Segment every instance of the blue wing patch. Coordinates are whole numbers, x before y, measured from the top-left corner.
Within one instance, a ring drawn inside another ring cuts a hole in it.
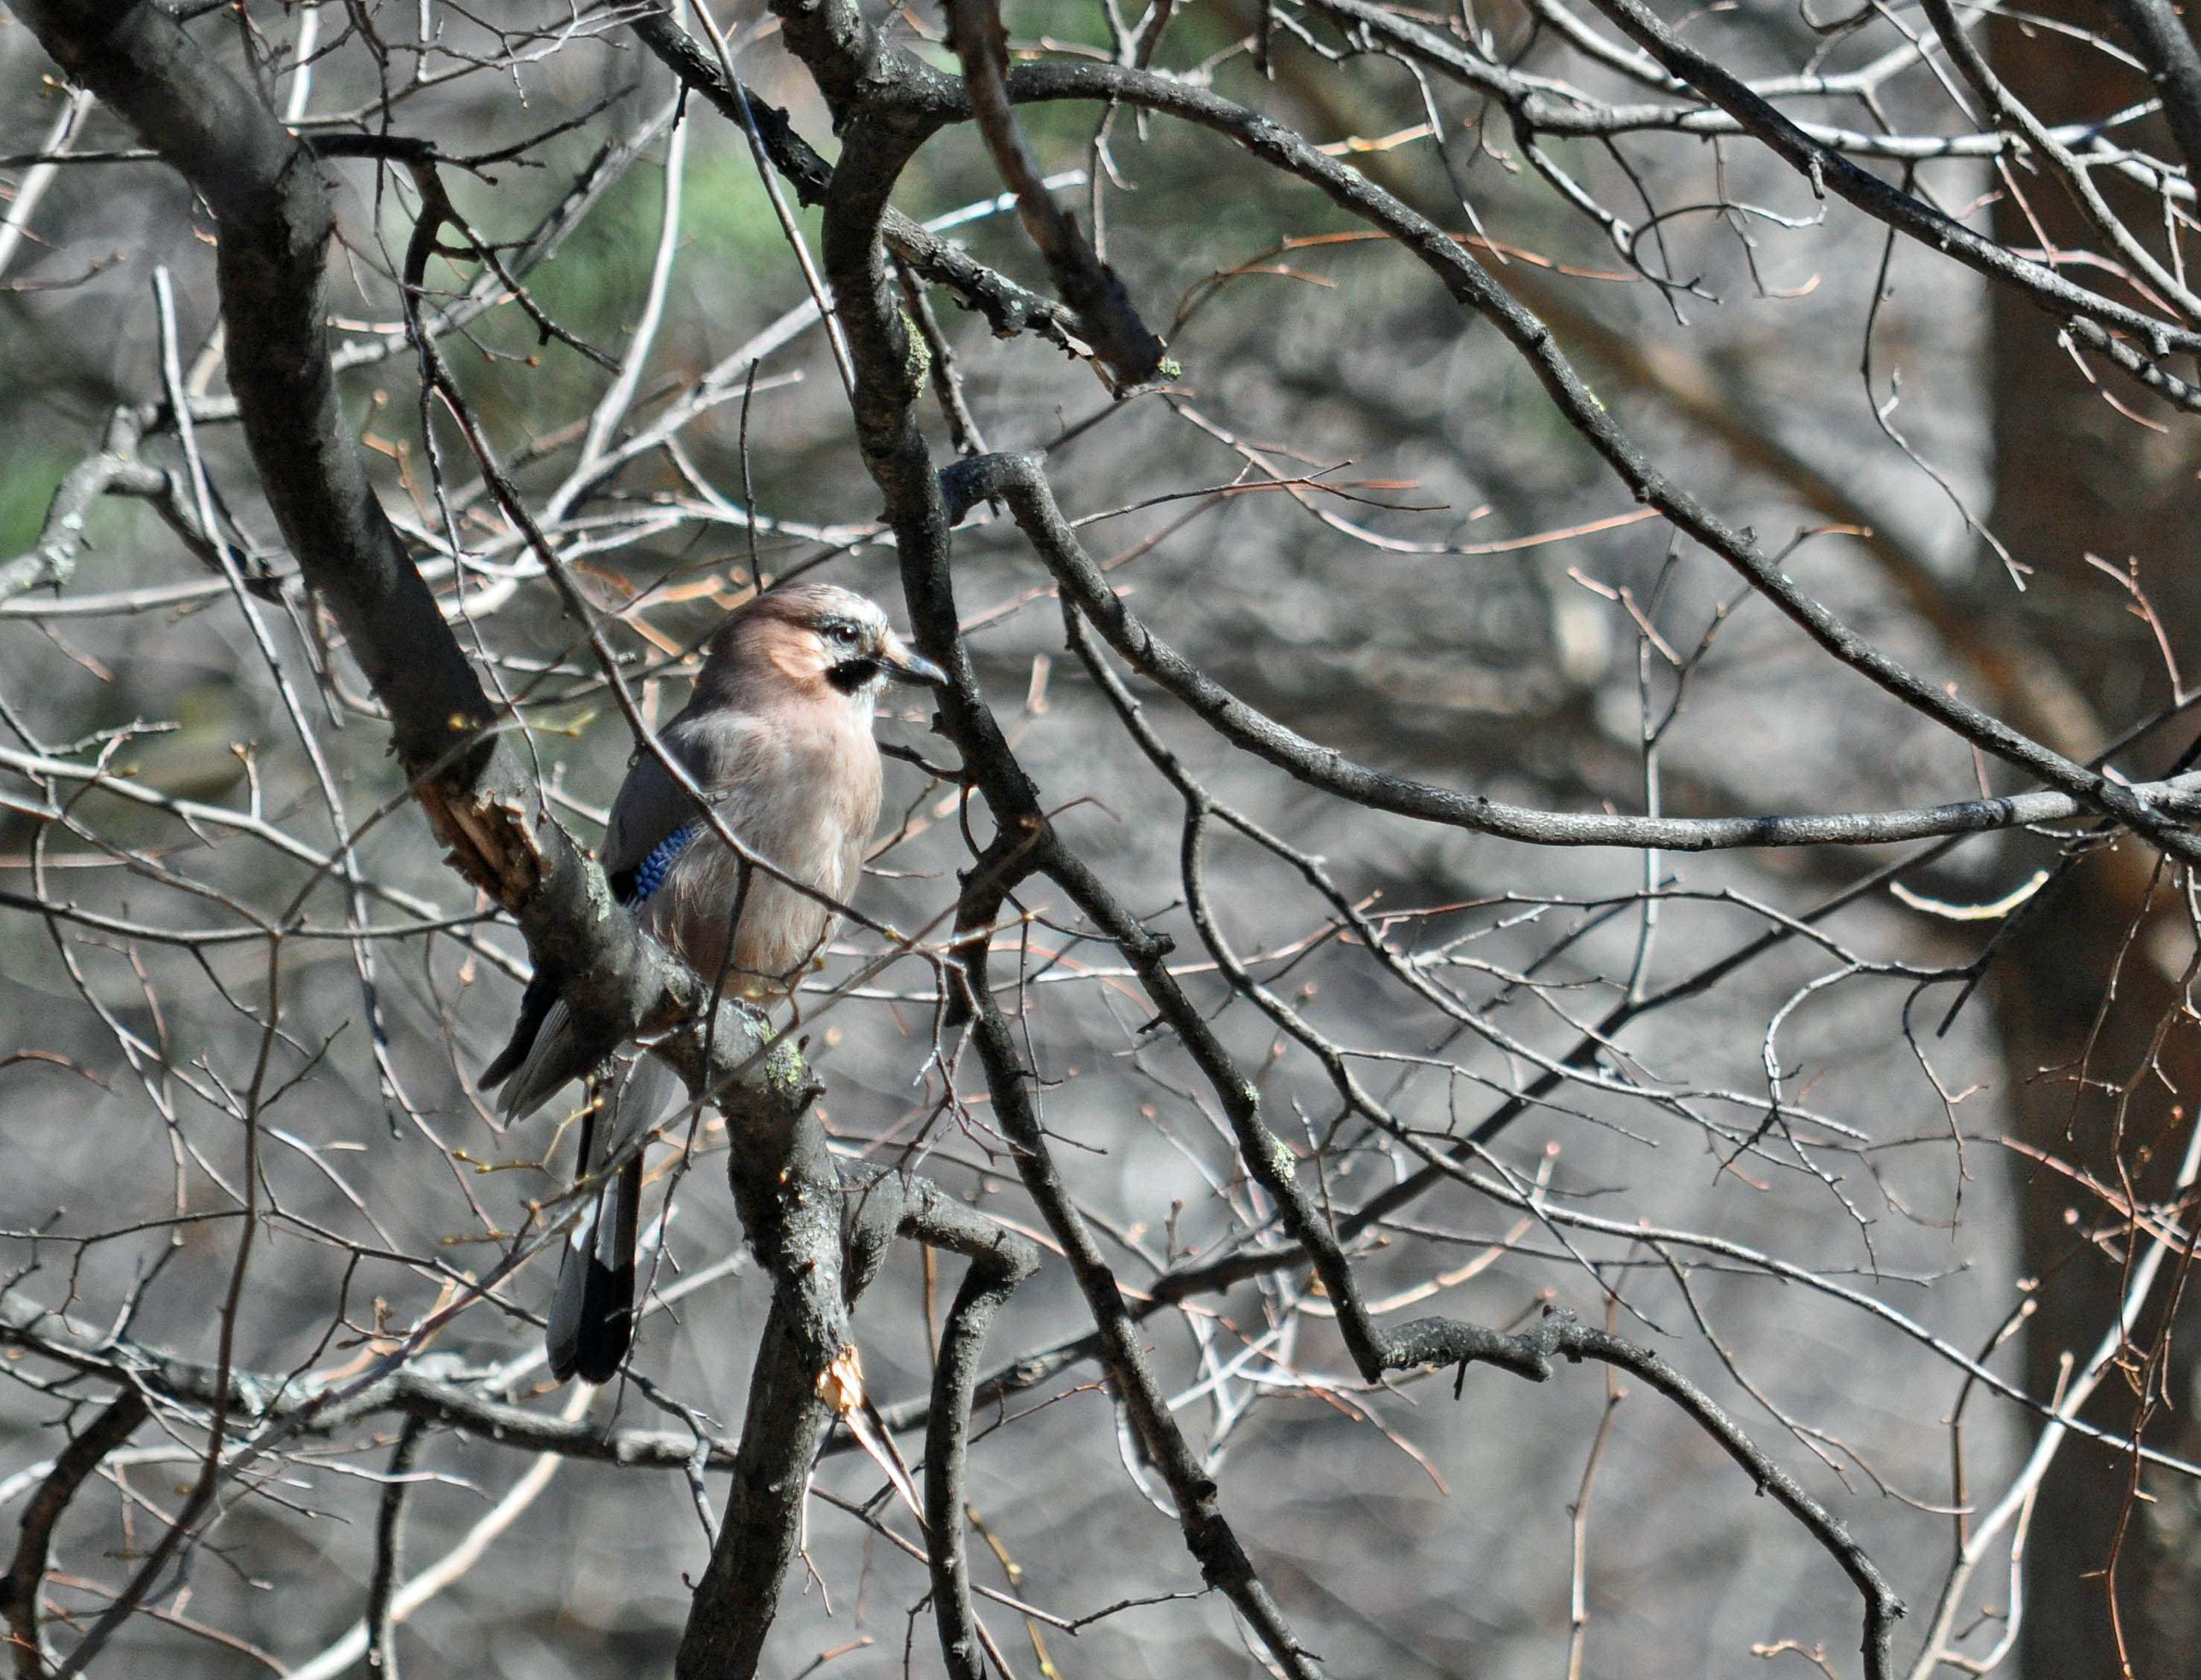
[[[612,884],[620,903],[631,909],[642,905],[660,887],[678,858],[703,829],[703,823],[696,822],[684,825],[661,840],[632,870],[621,872],[612,878]]]

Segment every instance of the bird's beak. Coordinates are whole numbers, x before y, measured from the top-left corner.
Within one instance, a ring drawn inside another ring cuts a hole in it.
[[[948,676],[938,665],[918,653],[898,636],[889,633],[884,640],[879,657],[879,664],[893,679],[900,681],[943,686],[949,681]]]

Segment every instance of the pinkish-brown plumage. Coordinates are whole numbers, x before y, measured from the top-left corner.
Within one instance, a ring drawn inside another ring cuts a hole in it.
[[[826,702],[810,694],[784,690],[774,682],[751,711],[730,711],[742,725],[703,744],[715,785],[760,791],[765,797],[742,799],[739,814],[727,812],[728,825],[754,855],[834,902],[847,903],[860,881],[863,852],[877,818],[883,777],[869,715],[836,694]],[[785,995],[819,957],[837,921],[830,905],[754,866],[744,889],[742,858],[707,832],[697,840],[639,912],[643,925],[705,976],[725,972],[728,992],[757,999]],[[789,636],[766,643],[775,655],[800,658],[785,647]],[[716,726],[707,720],[696,732],[708,737]]]
[[[876,603],[832,585],[804,585],[767,592],[737,611],[712,638],[690,703],[633,760],[612,810],[601,858],[614,894],[646,930],[728,995],[767,1002],[788,996],[819,959],[860,877],[862,856],[878,816],[883,771],[872,729],[877,692],[890,677],[938,682],[942,673],[902,643]],[[549,1330],[553,1370],[602,1382],[615,1371],[630,1340],[640,1155],[604,1188],[596,1211],[576,1226],[561,1267]],[[530,1113],[585,1071],[553,975],[537,974],[509,1045],[481,1078],[484,1089],[506,1082],[501,1106],[514,1118]],[[584,1121],[581,1167],[590,1173],[656,1115],[663,1085],[646,1057],[607,1121]]]

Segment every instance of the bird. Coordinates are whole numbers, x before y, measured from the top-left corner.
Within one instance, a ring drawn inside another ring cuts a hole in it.
[[[710,637],[690,702],[657,736],[659,752],[637,747],[610,811],[599,859],[614,899],[641,926],[723,994],[766,1007],[785,998],[818,961],[839,915],[856,887],[879,809],[883,775],[873,725],[878,696],[889,680],[942,685],[946,675],[900,637],[877,602],[836,585],[804,583],[769,588],[737,608]],[[603,1186],[566,1238],[555,1287],[545,1343],[553,1374],[601,1384],[617,1373],[631,1342],[642,1159],[637,1150]],[[510,1040],[479,1077],[511,1121],[531,1115],[569,1081],[591,1072],[572,1034],[557,974],[540,966],[526,989]],[[585,1180],[668,1107],[675,1076],[652,1056],[637,1057],[608,1102],[593,1099],[584,1110],[578,1172]],[[814,898],[750,865],[717,834],[696,797],[666,766],[678,764],[719,821],[751,852],[821,895]]]

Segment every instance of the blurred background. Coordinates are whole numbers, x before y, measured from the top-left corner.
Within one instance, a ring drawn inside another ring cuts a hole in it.
[[[262,1373],[326,1372],[437,1305],[454,1272],[485,1269],[572,1169],[560,1106],[508,1130],[472,1083],[504,1037],[526,969],[518,934],[444,866],[332,628],[296,584],[222,394],[211,220],[91,101],[71,109],[28,32],[0,19],[0,131],[14,189],[0,272],[0,557],[31,551],[65,477],[164,389],[157,270],[226,536],[297,704],[294,717],[238,599],[158,493],[91,505],[73,577],[0,601],[0,1266],[11,1290],[95,1332],[210,1362],[237,1244],[241,1094],[269,998],[257,916],[401,931],[285,942],[261,1232],[236,1356]],[[1713,557],[1638,507],[1518,359],[1403,255],[1307,190],[1206,134],[1090,106],[1028,109],[1024,130],[1180,371],[1165,388],[1116,402],[1091,366],[1030,336],[998,341],[945,291],[929,295],[984,447],[1042,450],[1065,510],[1136,610],[1217,678],[1307,736],[1394,772],[1542,807],[1682,813],[1878,810],[2015,788],[2001,770],[1833,664]],[[2092,849],[2019,916],[1957,920],[1934,907],[1993,905],[2053,868],[2069,836],[1976,837],[1630,1024],[1597,1072],[1531,1105],[1490,1146],[1486,1174],[1623,1229],[1646,1221],[1723,1249],[1564,1226],[1446,1183],[1370,1232],[1358,1263],[1370,1298],[1521,1326],[1548,1304],[1655,1345],[1850,1525],[1915,1614],[1898,1634],[1915,1660],[1968,1519],[1993,1507],[2041,1426],[1944,1355],[1953,1348],[2047,1402],[2115,1323],[2137,1238],[2185,1145],[2195,959],[2184,881],[2130,840]],[[1500,110],[1339,34],[1317,9],[1280,9],[1271,74],[1242,44],[1262,20],[1239,0],[1189,5],[1154,60],[1300,128],[1448,228],[1552,328],[1610,411],[1670,472],[1883,650],[2075,756],[2104,751],[2169,709],[2116,764],[2134,781],[2186,745],[2178,664],[2192,665],[2192,427],[2135,389],[2098,386],[2056,322],[1807,185],[1752,141],[1635,135],[1534,143],[1639,232],[1617,248],[1553,189]],[[430,266],[443,351],[658,717],[685,694],[684,654],[763,577],[801,568],[875,594],[905,618],[877,498],[852,442],[847,399],[746,139],[636,44],[617,10],[250,4],[194,24],[296,125],[430,137],[447,156],[491,152],[573,125],[479,173],[442,177],[469,225],[512,244],[532,308],[467,258]],[[1855,1672],[1859,1606],[1833,1560],[1657,1394],[1567,1367],[1535,1385],[1471,1369],[1368,1392],[1301,1273],[1244,1285],[1145,1322],[1225,1510],[1326,1672],[1474,1677]],[[1404,988],[1299,875],[1241,839],[1209,842],[1210,889],[1235,947],[1337,1042],[1405,1120],[1435,1143],[1457,1138],[1566,1054],[1605,1010],[1677,986],[1785,919],[1858,887],[1894,848],[1689,856],[1533,848],[1370,813],[1232,752],[1162,694],[1136,684],[1147,719],[1218,798],[1320,859],[1341,891],[1478,1027]],[[398,1635],[406,1673],[518,1679],[665,1671],[709,1548],[684,1479],[430,1431],[405,1508],[405,1577],[461,1550]],[[404,170],[326,159],[339,238],[329,252],[344,412],[493,691],[515,707],[563,819],[591,845],[632,743],[555,595],[440,413],[427,430],[393,279],[420,205]],[[982,1605],[1015,1671],[1066,1677],[1241,1675],[1259,1666],[1142,1463],[1095,1365],[1072,1363],[982,1418],[971,1462],[981,1582],[1071,1621],[1143,1599],[1077,1630]],[[1417,1165],[1397,1143],[1344,1124],[1312,1059],[1202,963],[1179,875],[1180,806],[1065,648],[1049,579],[1010,524],[982,508],[956,540],[956,582],[989,697],[1065,834],[1131,906],[1177,940],[1272,1123],[1348,1207]],[[1229,1248],[1267,1213],[1153,1010],[1109,948],[1043,888],[1003,941],[1059,1156],[1127,1287]],[[395,1420],[373,1417],[286,1460],[101,1660],[112,1672],[350,1672]],[[2135,1672],[2192,1672],[2192,1481],[2068,1442],[2030,1508],[2024,1621],[2004,1673],[2110,1672],[2122,1636]],[[936,1673],[923,1567],[877,1465],[842,1440],[823,1464],[766,1673]],[[715,1133],[685,1170],[661,1150],[649,1211],[677,1185],[656,1282],[701,1280],[643,1327],[634,1370],[724,1431],[737,1427],[767,1290],[742,1263]],[[851,933],[805,1004],[828,1124],[852,1156],[901,1160],[940,1094],[930,969],[840,985],[878,948]],[[46,1590],[54,1636],[97,1613],[196,1474],[188,1420],[147,1429],[86,1489],[60,1533]],[[968,860],[952,788],[889,764],[889,832],[860,902],[904,931],[935,927]],[[1873,63],[1915,32],[1909,7],[1826,21],[1753,3],[1687,19],[1693,42],[1753,75]],[[2106,114],[2145,91],[2128,60],[2045,25],[1995,19],[1977,38],[2051,121]],[[895,196],[1042,291],[1048,278],[967,130],[923,149]],[[2062,196],[1982,156],[1880,167],[2018,247],[2081,241]],[[870,1388],[883,1408],[924,1392],[929,1300],[954,1286],[898,1248],[856,1316]],[[2190,1455],[2192,1388],[2156,1307],[2084,1417]],[[0,1432],[9,1525],[64,1439],[59,1372],[14,1346]],[[978,1102],[924,1136],[924,1171],[1020,1229],[1036,1226]],[[1510,5],[1424,22],[1615,102],[1631,85]],[[567,1401],[514,1368],[537,1329],[490,1302],[466,1312],[426,1355],[535,1405]],[[1933,53],[1823,115],[1920,135],[1970,132]],[[831,155],[831,124],[769,18],[721,19],[753,88]],[[1051,1256],[997,1320],[989,1367],[1089,1327]],[[579,470],[591,409],[644,329],[625,439],[663,434],[592,477]],[[1020,49],[1108,52],[1106,18],[1081,0],[1010,9]],[[1953,1624],[1975,1657],[1997,1646],[2012,1606],[2008,1537],[1990,1553]],[[625,1426],[685,1429],[636,1382],[596,1396],[590,1415]],[[936,763],[927,712],[891,696],[881,738]],[[340,799],[362,886],[320,868]],[[185,461],[171,426],[137,452],[163,471]],[[246,828],[179,816],[177,800],[248,815]],[[891,26],[936,60],[924,8]],[[547,1262],[512,1281],[539,1311]]]

